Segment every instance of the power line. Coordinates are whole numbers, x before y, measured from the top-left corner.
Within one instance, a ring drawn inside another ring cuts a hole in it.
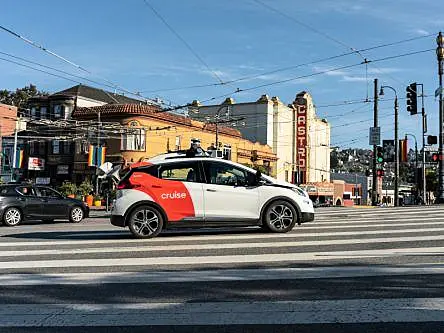
[[[212,97],[202,101],[202,102],[206,102],[211,101],[216,99],[233,95],[237,93],[249,91],[254,90],[261,88],[289,82],[294,81],[300,79],[312,77],[340,70],[359,66],[364,64],[367,62],[380,62],[389,60],[413,55],[427,52],[434,51],[434,49],[425,49],[427,50],[416,51],[390,56],[385,57],[369,61],[365,61],[349,65],[342,66],[314,73],[299,76],[287,79],[280,80],[243,89],[237,88],[237,90],[230,93],[225,94],[214,97]]]
[[[57,72],[77,78],[81,79],[85,81],[91,82],[101,86],[105,86],[110,88],[114,88],[116,87],[107,84],[101,83],[97,81],[89,79],[85,77],[79,76],[59,69],[49,66],[33,61],[8,53],[0,51],[0,54],[6,55],[6,56],[29,63],[35,65],[52,70]]]
[[[344,53],[337,55],[331,56],[308,62],[290,66],[283,67],[253,75],[241,77],[236,79],[225,81],[224,85],[253,79],[266,75],[274,74],[280,72],[282,72],[294,69],[327,61],[351,55],[357,52],[354,51],[350,52]],[[153,90],[141,91],[145,93],[164,92],[169,91],[185,90],[189,89],[209,87],[213,87],[223,85],[219,83],[208,83],[210,84],[192,85],[183,87],[169,88],[157,89]],[[400,44],[432,36],[432,34],[411,38],[389,43],[374,46],[357,50],[359,52],[364,52],[372,50]]]
[[[185,39],[173,28],[147,0],[143,0],[146,6],[150,8],[152,12],[156,15],[169,30],[179,39],[196,58],[208,69],[219,82],[221,84],[225,84],[224,82],[215,71],[212,70],[209,66],[203,59],[203,58],[199,56]]]
[[[93,73],[85,68],[50,50],[41,45],[40,45],[25,37],[5,27],[0,25],[0,29],[1,29],[14,36],[39,49],[63,61],[64,62],[69,64],[84,72],[88,73],[90,75],[94,75]],[[127,93],[132,95],[141,97],[148,101],[148,100],[152,101],[151,99],[140,95],[140,93],[130,91],[107,79],[99,76],[98,77],[110,84],[116,89]],[[53,75],[55,74],[50,74]]]

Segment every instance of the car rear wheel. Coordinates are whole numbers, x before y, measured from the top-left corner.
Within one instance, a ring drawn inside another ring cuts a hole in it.
[[[297,213],[294,207],[289,203],[285,201],[280,200],[274,202],[269,205],[265,211],[263,218],[263,223],[262,227],[267,230],[278,233],[285,233],[292,230],[295,225],[297,221]]]
[[[77,206],[76,206],[72,208],[71,209],[69,217],[70,221],[74,223],[78,223],[81,222],[84,217],[84,213],[82,208]]]
[[[13,207],[6,209],[3,217],[3,221],[6,226],[10,226],[10,227],[19,225],[21,223],[22,219],[22,215],[21,211],[17,208]]]
[[[132,234],[137,238],[152,238],[158,235],[161,231],[164,223],[163,218],[161,214],[158,210],[153,207],[147,206],[140,206],[135,209],[131,214],[129,218],[129,228]]]

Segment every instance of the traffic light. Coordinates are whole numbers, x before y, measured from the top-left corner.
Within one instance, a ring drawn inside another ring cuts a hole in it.
[[[376,172],[377,176],[378,177],[383,177],[384,175],[384,170],[382,169],[377,169],[377,174]]]
[[[377,146],[376,151],[377,149],[376,155],[376,159],[377,163],[383,163],[384,161],[383,147],[379,146]]]
[[[418,114],[417,109],[417,86],[416,82],[411,84],[406,88],[407,93],[406,98],[407,96],[407,111],[412,115]]]
[[[432,156],[432,162],[438,162],[439,160],[439,154],[437,153],[433,153]]]

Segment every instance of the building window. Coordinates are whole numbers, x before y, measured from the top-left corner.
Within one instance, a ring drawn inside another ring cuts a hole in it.
[[[53,140],[52,143],[52,153],[55,154],[60,154],[60,141],[58,140]]]
[[[287,170],[285,170],[285,181],[288,182],[289,182],[289,171]]]
[[[146,134],[145,130],[141,128],[129,128],[126,133],[122,134],[121,149],[121,150],[126,151],[144,151],[146,150],[145,146],[145,142]]]
[[[181,149],[181,136],[176,136],[175,141],[175,150],[177,151]]]
[[[54,105],[54,118],[57,119],[62,118],[62,106],[60,105]]]
[[[40,110],[40,118],[43,119],[47,119],[47,108],[45,107],[41,107]]]
[[[32,107],[31,109],[31,113],[30,114],[31,118],[36,118],[37,116],[37,109],[36,107]]]
[[[231,160],[231,151],[232,153],[231,147],[232,146],[228,145],[225,144],[223,148],[223,158],[227,160]]]
[[[61,150],[61,154],[67,155],[71,154],[71,142],[69,141],[62,141],[60,146]]]

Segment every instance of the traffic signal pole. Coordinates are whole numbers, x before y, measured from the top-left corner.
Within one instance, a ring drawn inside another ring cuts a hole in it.
[[[373,156],[372,189],[372,206],[376,206],[378,202],[377,195],[377,145],[373,145]],[[378,128],[378,79],[374,79],[374,84],[374,128]]]

